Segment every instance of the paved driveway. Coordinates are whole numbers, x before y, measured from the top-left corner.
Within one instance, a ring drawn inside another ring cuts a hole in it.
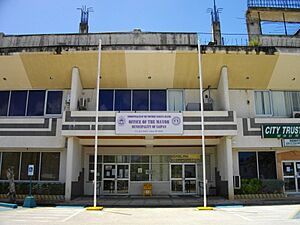
[[[19,209],[0,210],[0,225],[13,224],[31,225],[40,224],[50,225],[57,224],[78,224],[83,225],[94,224],[117,225],[125,224],[128,225],[157,225],[161,224],[166,225],[196,225],[203,224],[207,225],[212,224],[218,225],[223,224],[233,225],[238,224],[274,225],[291,224],[300,224],[300,219],[293,219],[300,210],[300,205],[289,205],[277,206],[259,206],[237,207],[223,207],[217,208],[213,211],[198,211],[194,208],[106,208],[102,211],[87,211],[83,208],[79,207],[40,207],[32,209],[18,208]]]

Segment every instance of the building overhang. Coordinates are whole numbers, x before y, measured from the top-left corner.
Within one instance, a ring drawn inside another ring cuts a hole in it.
[[[229,89],[277,89],[296,90],[300,85],[300,74],[299,53],[295,50],[282,54],[273,48],[268,49],[262,48],[236,47],[216,48],[207,46],[203,48],[203,73],[204,87],[217,88],[221,69],[224,65],[228,67],[229,81]],[[160,88],[164,89],[169,88],[199,88],[197,51],[102,51],[101,74],[101,88]],[[70,89],[71,71],[74,66],[79,68],[83,89],[95,88],[96,84],[97,64],[97,51],[78,51],[76,52],[63,52],[58,55],[52,52],[30,53],[21,53],[5,56],[0,56],[0,90],[29,89]]]

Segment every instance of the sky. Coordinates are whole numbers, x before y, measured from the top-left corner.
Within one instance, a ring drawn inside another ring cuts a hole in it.
[[[79,28],[80,16],[80,11],[76,9],[83,6],[92,7],[94,12],[90,13],[89,22],[89,32],[120,32],[131,31],[135,28],[139,28],[143,31],[199,32],[202,39],[210,39],[210,35],[201,33],[211,33],[211,18],[206,9],[213,7],[213,0],[109,0],[10,0],[0,0],[0,32],[7,34],[29,34],[52,33],[77,33]],[[222,33],[239,33],[246,34],[245,14],[247,7],[247,0],[216,0],[218,8],[224,9],[220,15]],[[236,37],[223,35],[227,38],[233,39]],[[246,35],[240,37],[246,38]]]

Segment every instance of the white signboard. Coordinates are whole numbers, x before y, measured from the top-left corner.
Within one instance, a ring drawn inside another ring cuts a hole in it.
[[[300,139],[283,139],[282,142],[284,147],[296,147],[300,146]]]
[[[116,113],[116,134],[140,134],[145,135],[150,134],[148,135],[155,134],[183,134],[183,120],[182,113]]]
[[[28,176],[33,176],[34,174],[34,165],[28,165]]]

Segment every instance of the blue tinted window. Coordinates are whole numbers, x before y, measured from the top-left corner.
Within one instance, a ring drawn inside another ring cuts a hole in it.
[[[46,114],[61,114],[62,104],[62,91],[48,91],[47,95],[47,99]]]
[[[133,93],[133,103],[132,110],[135,111],[148,111],[149,109],[149,100],[148,89],[147,91],[141,90],[134,90]]]
[[[27,115],[30,116],[40,116],[44,115],[44,107],[45,95],[45,91],[29,91],[28,102],[27,111]]]
[[[11,94],[10,104],[9,113],[10,116],[25,116],[26,105],[27,95],[27,91],[12,91]]]
[[[131,91],[129,90],[116,90],[115,93],[115,111],[130,111],[131,109]]]
[[[113,90],[100,90],[99,93],[100,93],[99,96],[99,107],[98,107],[100,111],[113,111]]]
[[[0,91],[0,116],[7,116],[8,105],[9,97],[9,91]]]
[[[257,178],[257,165],[256,152],[239,152],[239,167],[240,175],[242,179]]]
[[[164,90],[151,90],[150,93],[150,110],[153,111],[166,111],[167,106],[166,101],[166,91]]]

